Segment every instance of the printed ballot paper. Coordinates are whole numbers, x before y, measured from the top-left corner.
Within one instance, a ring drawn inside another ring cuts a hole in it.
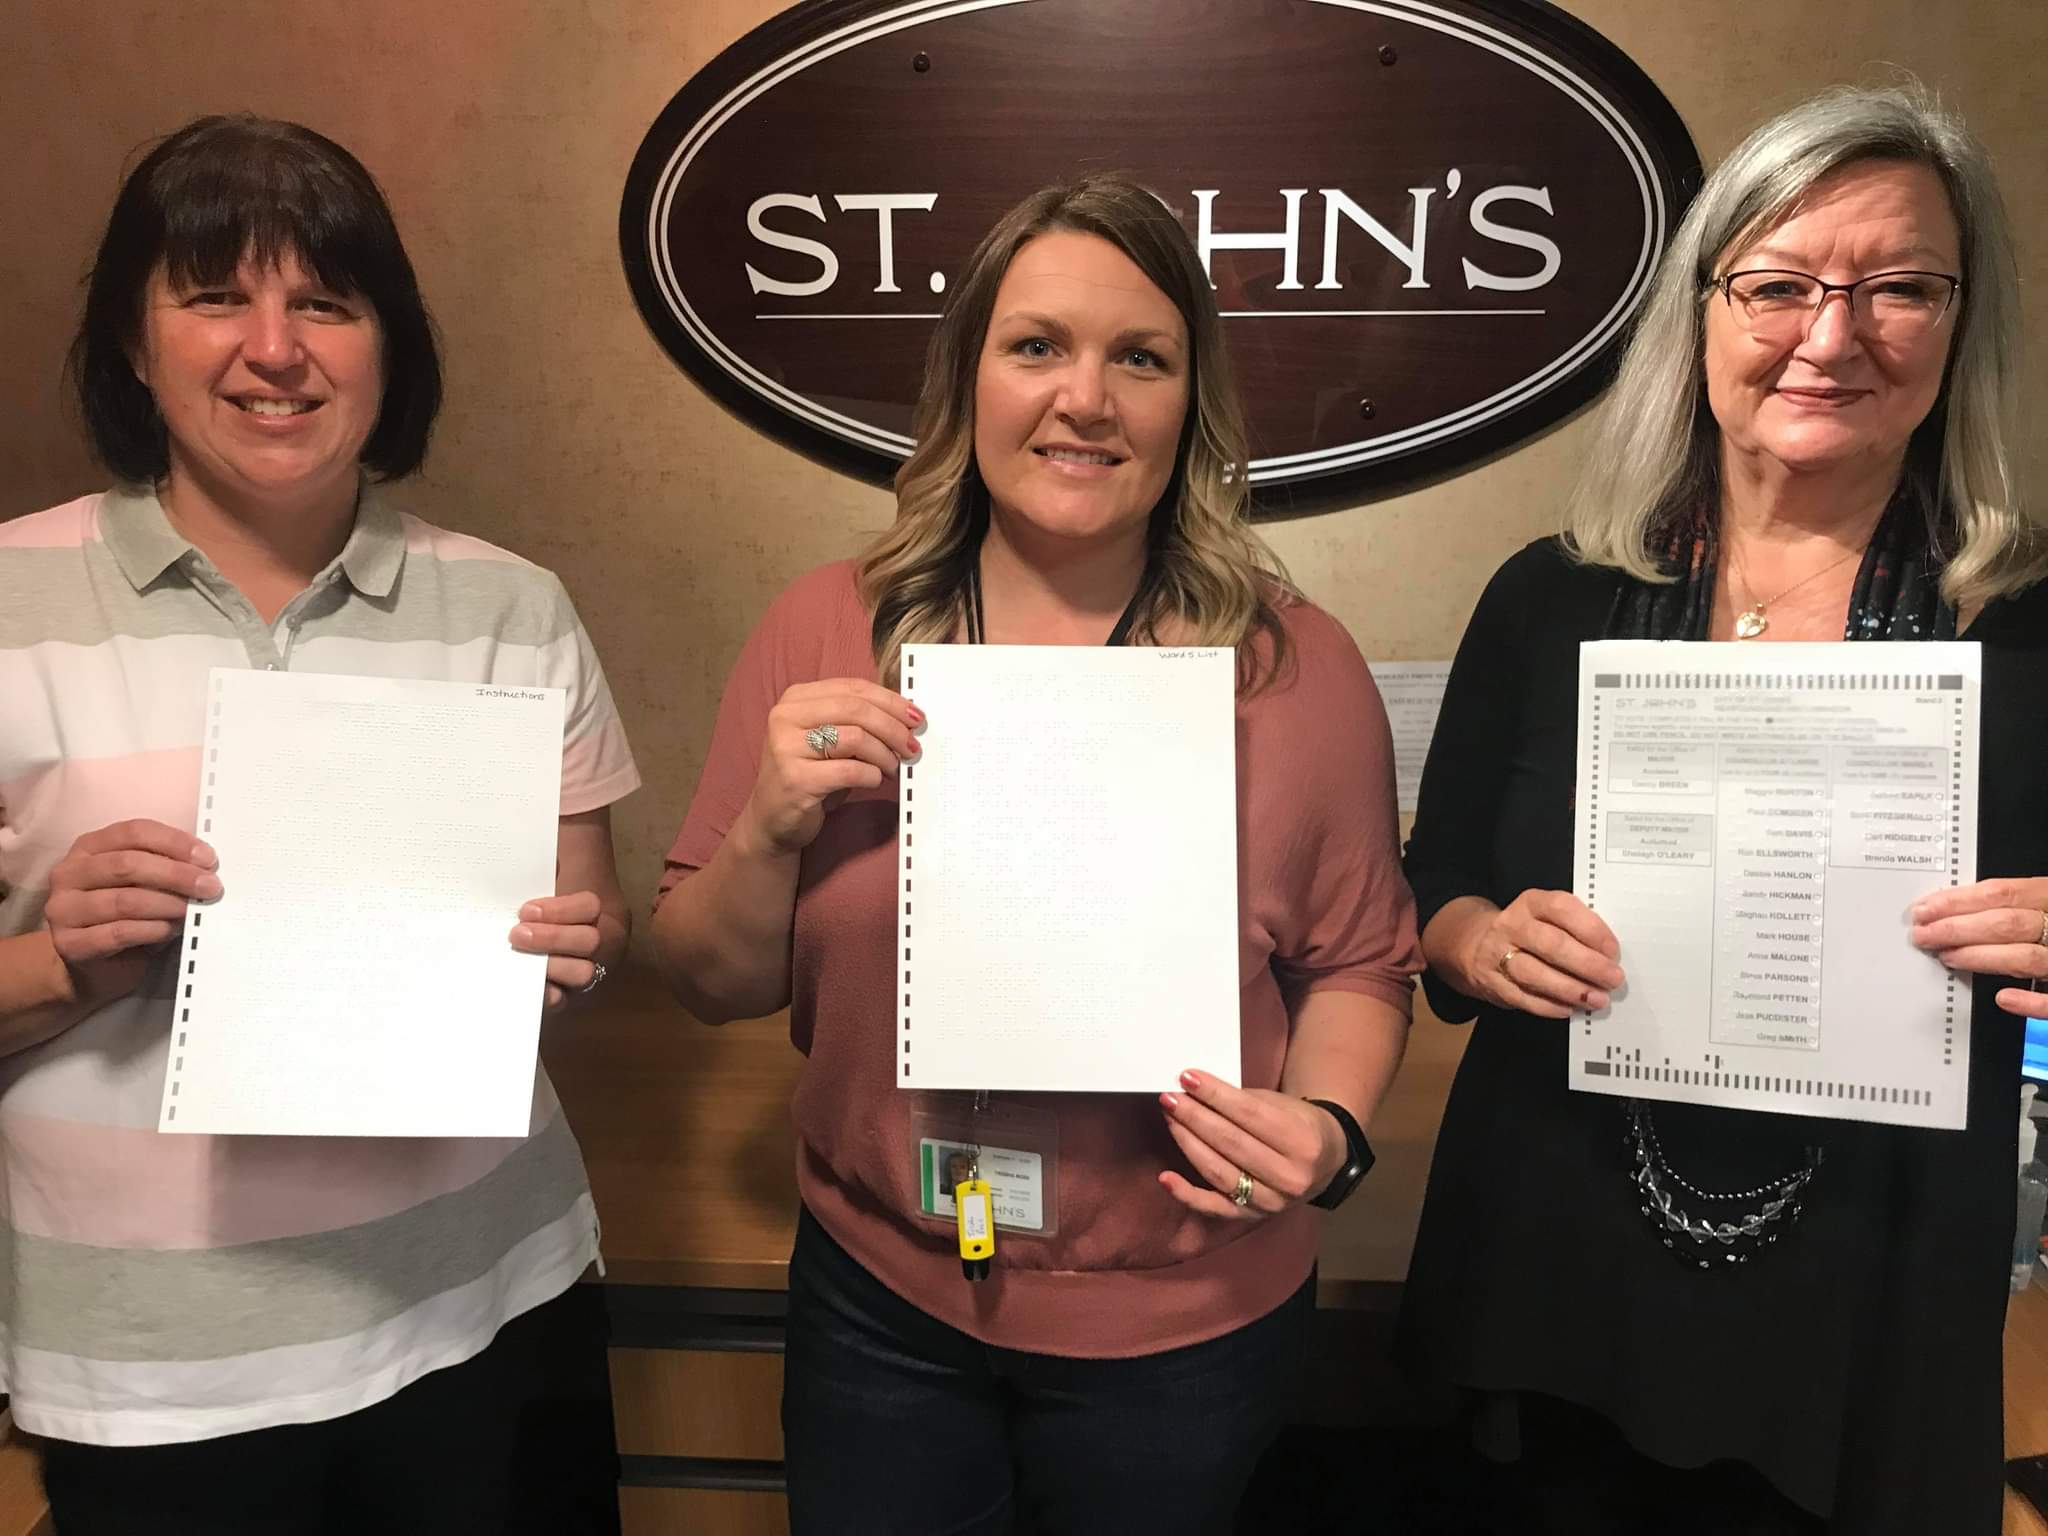
[[[1416,810],[1420,783],[1452,665],[1446,661],[1369,662],[1369,669],[1380,694],[1389,724],[1395,758],[1398,811],[1411,814]]]
[[[507,938],[523,903],[553,891],[564,693],[548,688],[216,669],[210,672],[197,831],[219,854],[223,896],[190,909],[178,957],[178,995],[159,1124],[160,1131],[290,1135],[523,1136],[528,1132],[546,958],[512,951]]]
[[[895,1080],[906,1088],[1157,1092],[1173,1088],[1182,1069],[1200,1067],[1240,1079],[1234,657],[1228,648],[907,645],[902,689],[930,718],[920,757],[903,765],[899,783],[898,1021]]]
[[[1908,942],[1910,905],[1935,889],[1975,880],[1980,647],[1973,643],[1763,645],[1614,641],[1583,645],[1580,672],[1574,890],[1616,933],[1628,982],[1604,1012],[1573,1017],[1567,1071],[1571,1087],[1603,1093],[1927,1127],[1961,1128],[1966,1122],[1970,985]]]

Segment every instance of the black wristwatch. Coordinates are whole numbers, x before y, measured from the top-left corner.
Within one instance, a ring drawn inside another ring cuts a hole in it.
[[[1363,1130],[1353,1116],[1341,1105],[1325,1100],[1308,1098],[1307,1102],[1327,1112],[1335,1118],[1344,1134],[1347,1148],[1347,1161],[1322,1191],[1307,1202],[1325,1210],[1337,1208],[1355,1189],[1374,1165],[1375,1157]]]

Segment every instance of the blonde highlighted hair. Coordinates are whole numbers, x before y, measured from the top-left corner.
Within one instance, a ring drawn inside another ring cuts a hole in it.
[[[1247,693],[1265,685],[1286,662],[1286,644],[1274,606],[1296,595],[1281,565],[1248,524],[1246,423],[1209,278],[1182,225],[1153,194],[1123,176],[1097,173],[1035,192],[1005,214],[975,248],[932,336],[912,426],[917,445],[895,476],[897,515],[891,527],[862,555],[857,576],[860,595],[872,615],[872,647],[882,681],[894,685],[903,644],[951,640],[964,626],[966,582],[987,526],[988,502],[973,453],[975,383],[996,294],[1011,261],[1030,240],[1057,229],[1096,235],[1118,248],[1176,305],[1187,327],[1190,353],[1189,403],[1174,467],[1149,528],[1150,580],[1131,630],[1133,643],[1154,644],[1167,631],[1174,642],[1235,647],[1239,654],[1240,687]]]
[[[1862,162],[1910,162],[1928,165],[1944,184],[1960,233],[1962,277],[1948,368],[1936,403],[1909,440],[1901,488],[1927,521],[1933,549],[1946,559],[1941,591],[1960,609],[2021,589],[2048,572],[2048,530],[2022,506],[2010,453],[2018,421],[2019,295],[2009,223],[1986,153],[1959,121],[1914,82],[1883,88],[1836,88],[1792,108],[1755,129],[1709,176],[1667,248],[1630,339],[1569,510],[1567,542],[1578,558],[1652,582],[1673,579],[1658,559],[1675,523],[1720,509],[1719,437],[1704,386],[1704,305],[1716,291],[1707,284],[1722,260],[1798,213],[1823,177]]]

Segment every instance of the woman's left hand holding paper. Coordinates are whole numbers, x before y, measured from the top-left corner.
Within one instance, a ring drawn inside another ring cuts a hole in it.
[[[535,899],[521,908],[519,924],[511,931],[511,946],[524,952],[548,955],[544,1011],[551,1013],[561,1007],[568,998],[592,986],[598,978],[596,958],[603,940],[597,921],[601,911],[600,897],[593,891],[587,890]]]
[[[1208,1188],[1199,1187],[1172,1170],[1161,1171],[1159,1182],[1182,1204],[1212,1217],[1241,1220],[1264,1218],[1319,1194],[1344,1165],[1348,1150],[1343,1131],[1331,1114],[1302,1099],[1275,1091],[1242,1089],[1209,1074],[1190,1071],[1182,1074],[1183,1093],[1161,1095],[1161,1107],[1170,1133]],[[1241,1178],[1251,1182],[1242,1202],[1236,1200]]]

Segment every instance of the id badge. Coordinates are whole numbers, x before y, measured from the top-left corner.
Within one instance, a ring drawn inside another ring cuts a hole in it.
[[[919,1215],[939,1227],[953,1229],[959,1219],[953,1192],[962,1183],[977,1179],[987,1184],[997,1230],[1024,1236],[1051,1237],[1057,1230],[1058,1135],[1056,1114],[990,1094],[985,1108],[975,1108],[977,1096],[968,1092],[918,1092],[911,1113],[912,1186]]]

